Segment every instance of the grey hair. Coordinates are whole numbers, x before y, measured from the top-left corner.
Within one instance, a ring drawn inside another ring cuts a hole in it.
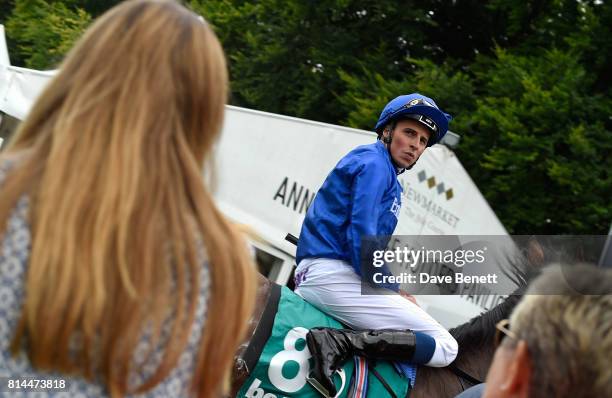
[[[516,307],[510,319],[510,328],[527,344],[531,361],[530,397],[612,397],[612,367],[609,362],[612,357],[612,271],[600,269],[591,265],[580,264],[571,266],[555,265],[546,268],[531,284],[526,295]]]

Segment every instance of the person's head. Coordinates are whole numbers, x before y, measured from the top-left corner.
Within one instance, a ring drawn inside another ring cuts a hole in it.
[[[417,93],[399,96],[388,103],[382,111],[375,128],[379,138],[388,146],[392,159],[398,168],[411,168],[427,147],[431,146],[440,141],[447,131],[451,116],[441,111],[432,99]]]
[[[26,350],[33,366],[90,376],[91,369],[98,369],[113,395],[126,394],[128,371],[133,368],[132,353],[146,324],[158,331],[168,316],[172,316],[172,329],[164,345],[165,354],[156,373],[140,388],[147,389],[163,380],[176,363],[187,342],[197,303],[204,255],[211,271],[211,286],[206,323],[192,385],[201,396],[213,395],[223,380],[250,313],[254,291],[254,269],[242,235],[219,212],[201,174],[222,126],[228,81],[223,49],[210,26],[200,17],[173,1],[137,0],[121,3],[100,17],[76,44],[9,144],[5,154],[21,159],[4,183],[0,206],[0,222],[4,226],[14,204],[24,193],[30,196],[32,243],[27,282],[28,296],[12,348]],[[83,344],[72,347],[76,335]]]
[[[544,269],[543,273],[533,281],[524,297],[512,313],[508,324],[500,327],[507,336],[502,341],[495,354],[488,376],[484,398],[525,397],[531,398],[548,397],[595,397],[612,396],[612,368],[609,363],[612,353],[612,272],[586,265],[570,266],[554,266]]]

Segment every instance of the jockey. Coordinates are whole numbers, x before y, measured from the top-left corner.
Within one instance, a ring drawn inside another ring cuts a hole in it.
[[[441,111],[432,99],[417,93],[397,97],[385,106],[375,127],[378,137],[377,142],[355,148],[342,159],[329,174],[309,208],[301,229],[297,250],[296,293],[319,309],[335,318],[353,330],[319,328],[311,330],[307,337],[307,343],[315,361],[312,377],[331,396],[335,396],[335,388],[331,379],[332,372],[345,360],[353,355],[394,360],[435,367],[445,367],[455,359],[458,349],[457,343],[448,331],[417,305],[413,298],[399,289],[399,285],[376,285],[393,290],[399,294],[362,295],[362,277],[360,263],[362,237],[391,235],[397,224],[401,202],[402,189],[397,179],[398,175],[412,168],[426,148],[440,141],[447,131],[451,116]]]

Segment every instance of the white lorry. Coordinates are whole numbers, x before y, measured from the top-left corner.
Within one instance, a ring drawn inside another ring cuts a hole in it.
[[[217,175],[216,199],[223,212],[235,221],[246,224],[259,234],[265,243],[256,243],[258,261],[263,273],[278,283],[287,284],[294,266],[295,246],[284,239],[287,233],[298,235],[306,211],[327,174],[342,156],[358,145],[374,142],[377,136],[371,132],[230,106],[227,106],[224,130],[216,151]],[[409,235],[498,235],[507,236],[507,232],[453,152],[444,145],[435,145],[426,151],[414,168],[400,176],[404,196],[399,223],[394,234]],[[33,102],[53,75],[54,71],[39,71],[10,66],[3,28],[0,24],[0,112],[21,120],[26,116]],[[418,301],[423,308],[447,327],[452,327],[489,308],[499,301],[500,295],[481,291],[490,294],[441,295],[419,296]]]

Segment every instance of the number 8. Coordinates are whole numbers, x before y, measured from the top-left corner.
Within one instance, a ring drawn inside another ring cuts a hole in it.
[[[306,346],[301,350],[297,350],[296,344],[299,339],[306,339],[306,335],[309,331],[302,327],[295,327],[288,332],[283,342],[284,350],[279,352],[273,356],[270,362],[268,370],[268,377],[271,383],[277,388],[288,393],[292,393],[300,390],[306,383],[306,377],[309,373],[310,367],[308,360],[312,356]],[[299,369],[297,373],[293,378],[289,379],[283,376],[282,371],[284,364],[289,361],[294,361],[299,365]]]
[[[277,388],[285,392],[290,393],[296,392],[303,388],[306,383],[306,378],[310,370],[310,366],[308,360],[312,357],[306,345],[302,350],[297,350],[296,344],[299,339],[306,339],[308,330],[302,327],[295,327],[288,332],[283,342],[284,350],[279,352],[272,357],[268,369],[268,377],[271,383]],[[292,360],[296,362],[300,367],[297,373],[293,378],[288,379],[282,375],[282,370],[285,363]],[[340,396],[346,384],[346,375],[344,369],[340,369],[336,371],[339,375],[341,379],[341,386],[338,390],[336,397]]]

